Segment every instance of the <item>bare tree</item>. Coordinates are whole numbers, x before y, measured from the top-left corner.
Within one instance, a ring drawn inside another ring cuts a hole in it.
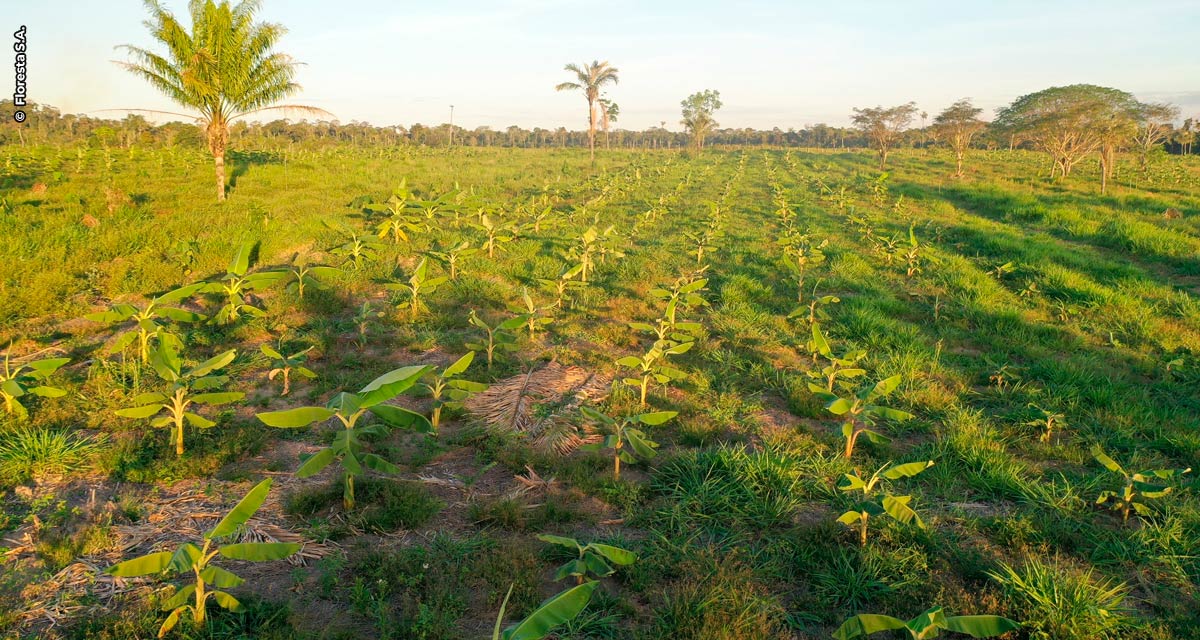
[[[1144,172],[1147,168],[1149,155],[1153,148],[1163,143],[1168,137],[1171,130],[1172,122],[1179,116],[1180,110],[1173,105],[1162,103],[1144,103],[1140,105],[1138,130],[1134,138],[1134,142],[1139,154],[1140,167]]]
[[[970,146],[974,136],[986,128],[987,124],[978,118],[983,109],[974,106],[968,98],[964,98],[948,107],[935,117],[933,125],[933,134],[935,138],[947,144],[955,155],[956,167],[954,177],[963,177],[963,163],[965,155]]]
[[[884,171],[889,152],[903,133],[911,124],[918,111],[916,104],[912,102],[906,104],[887,108],[880,107],[860,109],[855,107],[852,122],[864,135],[879,154],[879,169]]]

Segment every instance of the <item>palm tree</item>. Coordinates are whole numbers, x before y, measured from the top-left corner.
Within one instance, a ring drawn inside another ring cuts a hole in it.
[[[144,23],[155,39],[167,47],[166,57],[143,48],[127,45],[121,46],[135,61],[116,63],[145,79],[177,104],[195,111],[190,114],[167,113],[195,119],[204,126],[208,145],[215,162],[218,202],[225,199],[225,154],[229,137],[229,123],[239,118],[270,109],[288,109],[327,114],[322,110],[311,107],[274,104],[301,90],[293,80],[298,63],[286,55],[272,50],[286,30],[279,24],[253,22],[261,4],[261,0],[243,0],[233,7],[227,0],[190,0],[191,33],[156,0],[144,0],[151,17]]]
[[[615,84],[619,82],[618,70],[610,66],[608,62],[595,62],[581,66],[573,64],[566,65],[565,70],[576,74],[576,82],[565,82],[556,86],[556,91],[573,90],[583,90],[588,103],[589,113],[589,146],[591,158],[594,162],[595,137],[596,129],[596,107],[603,85],[610,83]]]

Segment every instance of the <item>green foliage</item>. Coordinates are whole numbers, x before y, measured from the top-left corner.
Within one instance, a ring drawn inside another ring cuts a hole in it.
[[[613,450],[614,460],[614,479],[619,479],[621,462],[633,463],[639,460],[645,460],[655,457],[658,443],[650,440],[646,433],[633,425],[657,426],[676,416],[678,412],[666,411],[641,414],[615,419],[588,407],[581,407],[580,410],[584,416],[605,432],[599,442],[584,445],[581,449],[587,451]]]
[[[632,370],[637,377],[622,378],[623,384],[639,389],[641,406],[646,407],[647,393],[651,382],[665,385],[672,381],[682,380],[687,377],[686,373],[679,369],[669,365],[666,358],[671,355],[686,353],[694,346],[694,342],[675,343],[669,340],[657,340],[643,356],[625,356],[616,361],[617,366]]]
[[[582,584],[589,575],[599,579],[612,575],[617,570],[611,565],[630,566],[637,560],[637,554],[615,546],[597,543],[580,544],[576,539],[559,536],[541,534],[536,537],[544,542],[564,547],[577,556],[558,568],[555,577],[555,581],[574,576],[578,584]]]
[[[290,377],[293,372],[307,379],[314,379],[318,376],[310,369],[304,366],[306,355],[313,347],[286,356],[280,351],[265,344],[260,347],[261,352],[272,361],[272,367],[268,372],[268,380],[274,380],[277,376],[282,378],[283,385],[280,396],[287,396],[290,390]]]
[[[284,559],[298,552],[303,546],[297,543],[240,543],[220,544],[217,540],[238,534],[249,519],[258,511],[266,497],[273,481],[266,479],[257,484],[216,526],[204,534],[202,547],[187,542],[173,551],[162,551],[121,562],[106,569],[105,573],[118,577],[158,576],[167,574],[193,572],[192,583],[181,588],[162,604],[162,610],[170,612],[159,629],[158,637],[164,637],[180,620],[183,615],[190,612],[197,626],[205,621],[207,604],[210,597],[221,607],[233,611],[241,610],[241,603],[224,589],[234,588],[245,582],[242,578],[211,563],[218,555],[231,560],[262,562]]]
[[[911,640],[923,640],[938,637],[942,630],[965,634],[975,638],[983,638],[996,637],[1021,628],[1020,624],[1006,618],[990,615],[946,616],[940,606],[936,606],[907,621],[889,616],[877,614],[859,614],[845,621],[833,635],[836,640],[848,640],[868,636],[878,632],[904,630]]]
[[[296,474],[299,478],[306,478],[316,474],[334,461],[339,461],[344,471],[343,506],[348,511],[355,507],[354,479],[367,469],[383,473],[398,473],[398,467],[376,454],[365,451],[362,436],[382,436],[390,426],[424,432],[433,430],[429,422],[422,414],[398,406],[385,403],[411,388],[433,368],[429,366],[407,366],[385,373],[366,385],[357,393],[340,392],[323,407],[310,406],[256,414],[260,421],[269,426],[281,428],[300,428],[335,418],[343,425],[330,446],[304,459]],[[359,420],[369,412],[380,422],[367,426],[358,426]]]
[[[903,421],[913,418],[912,414],[873,403],[879,399],[888,395],[897,388],[901,380],[901,375],[896,375],[872,384],[864,386],[852,395],[842,396],[832,393],[818,393],[817,396],[827,401],[826,410],[845,419],[842,428],[842,435],[845,440],[844,457],[849,459],[859,436],[865,435],[870,441],[883,444],[888,441],[887,437],[868,428],[880,419]]]
[[[577,617],[586,607],[600,582],[594,580],[579,584],[555,595],[541,603],[532,613],[522,620],[500,631],[508,600],[511,595],[511,587],[500,609],[493,632],[493,640],[540,640],[546,637],[552,629]]]
[[[227,272],[219,282],[204,283],[198,292],[219,294],[224,299],[224,304],[212,318],[212,322],[221,325],[233,324],[246,315],[261,317],[265,315],[265,311],[251,304],[248,297],[251,293],[281,282],[288,277],[289,272],[272,270],[249,273],[252,255],[255,251],[255,243],[247,241],[241,244],[236,254],[227,267]]]
[[[430,423],[435,434],[439,426],[442,409],[457,409],[462,407],[462,403],[471,395],[486,390],[488,385],[461,379],[457,377],[466,372],[476,355],[476,351],[471,351],[440,371],[433,369],[426,376],[421,385],[428,390],[433,399],[432,412]]]
[[[1160,498],[1172,492],[1172,487],[1165,483],[1190,472],[1192,468],[1180,469],[1161,469],[1132,473],[1127,471],[1118,463],[1106,454],[1098,444],[1090,450],[1094,458],[1110,471],[1122,477],[1123,485],[1119,491],[1103,491],[1097,499],[1096,504],[1110,503],[1113,510],[1121,513],[1123,520],[1127,521],[1132,510],[1141,516],[1148,516],[1153,512],[1145,500]]]
[[[894,465],[889,462],[865,479],[856,471],[844,475],[837,488],[845,492],[861,492],[863,498],[838,518],[839,522],[853,528],[858,528],[860,544],[865,546],[867,541],[868,523],[870,517],[885,514],[904,524],[914,523],[920,528],[924,528],[924,524],[914,510],[909,506],[913,496],[898,496],[886,492],[877,497],[873,494],[884,480],[896,480],[917,475],[935,464],[931,461]]]
[[[407,302],[402,302],[398,307],[408,306],[409,312],[409,320],[414,321],[423,305],[422,296],[432,293],[450,279],[444,276],[430,277],[428,271],[428,259],[423,257],[418,264],[406,282],[390,282],[385,285],[388,290],[400,293],[407,298]]]
[[[535,332],[544,330],[549,325],[554,322],[554,318],[548,314],[553,310],[553,305],[543,306],[538,306],[530,296],[527,288],[522,288],[521,305],[511,305],[509,310],[517,315],[520,320],[520,326],[524,326],[528,332],[530,340],[534,339]]]
[[[178,338],[169,331],[169,322],[202,322],[205,316],[176,307],[167,305],[182,302],[207,286],[203,283],[195,283],[167,292],[152,299],[142,308],[126,303],[114,304],[108,311],[86,314],[86,319],[107,324],[117,324],[132,321],[132,325],[119,334],[113,345],[114,350],[122,351],[136,340],[138,345],[138,355],[143,363],[148,363],[152,340],[173,340],[178,343]]]
[[[459,266],[463,258],[468,257],[477,253],[478,249],[471,247],[470,243],[464,240],[460,243],[443,249],[439,251],[429,251],[428,255],[443,264],[448,271],[450,280],[456,280],[459,272]]]
[[[519,315],[500,322],[495,325],[489,325],[472,309],[469,314],[468,320],[470,324],[483,330],[486,337],[478,342],[467,342],[465,346],[469,349],[485,352],[487,359],[487,365],[490,371],[494,361],[495,354],[507,351],[515,351],[517,348],[515,336],[510,332],[520,327],[526,322],[525,318]]]
[[[229,365],[236,356],[236,350],[228,350],[194,367],[185,370],[178,352],[170,341],[160,342],[152,353],[150,363],[156,373],[171,387],[165,392],[148,392],[137,395],[132,400],[135,406],[115,411],[116,416],[134,419],[152,419],[150,423],[153,428],[170,427],[173,431],[171,439],[175,446],[177,456],[182,456],[184,451],[184,429],[186,423],[200,429],[209,429],[217,423],[189,410],[192,404],[210,405],[222,405],[241,400],[245,394],[241,392],[214,392],[228,382],[228,376],[214,374]]]
[[[29,413],[21,399],[32,396],[55,398],[65,396],[68,392],[62,388],[43,384],[58,370],[69,362],[70,358],[59,358],[35,360],[26,363],[14,365],[11,360],[11,349],[6,352],[3,371],[0,375],[0,396],[3,400],[5,413],[23,420],[28,419]]]
[[[808,389],[815,394],[833,394],[839,383],[845,386],[847,380],[860,377],[866,374],[865,370],[857,366],[860,361],[866,357],[866,351],[862,350],[847,351],[844,355],[834,355],[832,349],[817,323],[813,322],[811,326],[812,340],[812,349],[814,356],[818,355],[825,358],[829,364],[818,370],[810,370],[805,373],[816,382],[808,382]]]
[[[1002,562],[998,571],[987,573],[1002,586],[1006,595],[1032,632],[1030,637],[1040,640],[1077,640],[1127,637],[1125,633],[1132,622],[1132,611],[1123,603],[1131,590],[1127,585],[1115,580],[1095,576],[1091,569],[1078,573],[1059,565],[1032,558],[1018,569]]]

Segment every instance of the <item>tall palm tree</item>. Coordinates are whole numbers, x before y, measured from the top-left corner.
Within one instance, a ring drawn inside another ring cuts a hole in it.
[[[326,114],[322,109],[293,105],[276,105],[279,101],[299,91],[301,87],[293,80],[298,63],[286,55],[272,50],[286,30],[279,24],[254,22],[261,0],[243,0],[233,7],[227,0],[191,0],[188,7],[192,23],[190,32],[156,0],[144,0],[150,16],[144,23],[153,37],[168,48],[165,57],[146,49],[129,45],[119,47],[129,53],[134,62],[118,62],[123,68],[143,78],[179,105],[195,111],[191,114],[167,113],[195,119],[204,126],[209,149],[214,158],[218,201],[225,200],[225,154],[229,137],[229,123],[236,119],[269,109],[287,109]]]
[[[573,64],[566,65],[565,70],[575,74],[576,82],[565,82],[556,86],[556,91],[573,90],[583,90],[588,103],[589,113],[589,146],[591,158],[594,162],[595,137],[597,113],[596,108],[602,87],[606,84],[618,84],[618,69],[610,66],[608,62],[594,61],[590,64],[585,64],[581,66]]]

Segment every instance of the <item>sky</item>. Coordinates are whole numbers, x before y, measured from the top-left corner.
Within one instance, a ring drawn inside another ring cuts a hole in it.
[[[679,101],[693,92],[717,88],[725,105],[716,116],[722,127],[798,128],[817,123],[847,125],[853,108],[914,102],[931,116],[961,97],[969,97],[989,115],[1020,95],[1057,85],[1088,83],[1121,88],[1147,101],[1167,101],[1181,106],[1184,116],[1200,115],[1200,59],[1193,46],[1200,22],[1200,0],[879,1],[875,0],[810,1],[611,0],[601,3],[572,0],[462,0],[454,2],[265,0],[259,17],[289,29],[278,49],[303,63],[297,78],[304,90],[288,102],[324,108],[343,123],[357,120],[379,125],[440,124],[449,121],[451,104],[458,126],[586,128],[587,110],[582,93],[555,92],[555,84],[571,79],[563,65],[604,59],[619,69],[621,81],[607,92],[620,107],[619,128],[641,129],[666,122],[669,129],[679,129]],[[11,35],[22,23],[28,28],[29,99],[69,112],[121,118],[118,108],[180,110],[147,84],[112,62],[126,59],[118,44],[156,48],[144,24],[146,8],[137,0],[4,2],[0,23]],[[187,14],[186,0],[162,0],[182,20]]]

